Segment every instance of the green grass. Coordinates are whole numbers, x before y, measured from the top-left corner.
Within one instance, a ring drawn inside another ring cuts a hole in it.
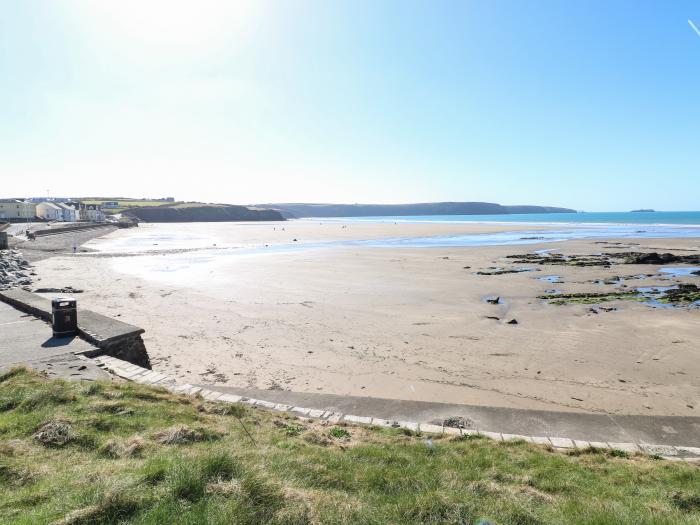
[[[340,438],[348,438],[352,435],[344,428],[340,427],[338,427],[337,426],[330,429],[329,434],[331,437]]]
[[[522,442],[495,442],[487,439],[434,436],[432,449],[426,446],[425,437],[388,429],[323,425],[317,421],[304,421],[252,408],[214,404],[134,384],[65,382],[46,379],[35,373],[17,369],[0,376],[0,523],[7,524],[307,524],[473,524],[482,519],[495,524],[700,524],[700,466],[636,456],[616,455],[593,449],[566,454]],[[43,443],[44,437],[60,431],[64,440]]]
[[[105,202],[118,202],[118,208],[103,208],[102,211],[106,214],[112,214],[121,213],[130,208],[135,207],[152,206],[173,205],[173,202],[168,202],[152,200],[129,200],[107,199],[86,199],[80,201],[86,204],[102,204]]]
[[[208,206],[221,206],[216,204],[208,204],[197,202],[187,202],[183,201],[177,202],[168,202],[152,200],[129,200],[107,199],[83,199],[82,202],[89,204],[102,204],[105,202],[110,202],[117,201],[119,206],[115,208],[103,208],[102,211],[106,214],[110,215],[124,212],[130,208],[136,207],[157,206],[166,206],[176,208],[184,208]]]

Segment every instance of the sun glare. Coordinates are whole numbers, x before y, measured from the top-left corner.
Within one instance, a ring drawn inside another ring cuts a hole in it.
[[[96,23],[101,29],[112,33],[114,37],[128,40],[140,45],[190,48],[213,44],[239,36],[255,26],[255,18],[261,9],[262,3],[245,0],[226,1],[210,0],[201,0],[196,2],[177,0],[120,0],[118,1],[95,1],[74,3],[75,8],[81,11],[89,23]]]

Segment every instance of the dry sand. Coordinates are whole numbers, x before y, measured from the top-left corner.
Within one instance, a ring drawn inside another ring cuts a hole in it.
[[[502,257],[543,248],[578,254],[624,249],[624,245],[601,245],[597,239],[536,245],[469,248],[385,248],[345,247],[203,258],[185,272],[139,271],[174,259],[173,268],[178,269],[177,256],[167,254],[129,257],[59,256],[36,263],[42,286],[83,288],[86,292],[78,297],[82,306],[146,328],[145,341],[155,369],[175,375],[185,382],[509,407],[636,414],[697,415],[700,408],[700,363],[697,340],[700,329],[700,310],[657,309],[627,300],[605,304],[619,310],[592,314],[589,305],[549,305],[535,297],[551,287],[568,292],[609,290],[613,287],[586,282],[611,276],[658,272],[658,266],[615,266],[610,269],[541,266],[537,272],[487,276],[474,275],[477,270],[506,265]],[[168,249],[167,232],[191,234],[193,245],[210,246],[213,239],[220,246],[258,246],[292,241],[305,242],[494,231],[535,229],[524,225],[404,224],[313,223],[296,221],[282,224],[145,225],[137,230],[119,230],[87,246],[114,245],[135,235],[148,235],[149,249]],[[700,250],[700,239],[643,239],[630,249]],[[556,285],[535,278],[554,273],[564,282]],[[484,301],[486,296],[500,296],[506,303],[495,306]],[[639,285],[670,284],[657,277],[640,281]],[[698,277],[683,277],[679,281],[698,282]]]

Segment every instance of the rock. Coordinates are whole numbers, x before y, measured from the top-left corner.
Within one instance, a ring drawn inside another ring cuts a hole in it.
[[[610,312],[615,311],[618,309],[615,307],[608,307],[598,306],[596,307],[592,307],[588,310],[590,313],[597,314],[601,312]]]
[[[490,304],[499,304],[500,302],[500,297],[498,296],[496,297],[491,297],[486,299],[486,302]]]
[[[681,262],[686,263],[700,263],[700,255],[677,255],[670,253],[666,253],[660,254],[656,252],[643,253],[639,252],[631,252],[627,253],[622,253],[610,254],[610,256],[624,258],[624,264],[650,264],[654,265],[659,264],[665,264]]]
[[[511,319],[511,320],[506,323],[510,325],[515,325],[519,324],[517,320],[515,319]]]
[[[678,261],[678,256],[668,253],[660,254],[656,252],[649,253],[632,253],[625,261],[626,264],[666,264]]]
[[[0,252],[0,290],[5,290],[17,286],[28,286],[32,281],[25,271],[31,267],[28,262],[21,258],[21,254],[15,250],[4,250]]]
[[[521,273],[533,271],[540,271],[538,270],[534,270],[530,268],[521,268],[511,269],[493,268],[493,267],[488,270],[484,271],[477,271],[475,275],[499,275]]]
[[[63,288],[38,288],[34,290],[34,293],[64,293],[68,294],[83,293],[83,290],[79,289],[75,289],[70,286]]]
[[[666,291],[663,299],[665,302],[676,303],[690,303],[700,301],[700,288],[694,284],[679,284],[677,288]]]
[[[447,418],[442,422],[443,426],[453,428],[467,429],[471,429],[476,428],[475,422],[468,418],[461,416],[453,416]]]

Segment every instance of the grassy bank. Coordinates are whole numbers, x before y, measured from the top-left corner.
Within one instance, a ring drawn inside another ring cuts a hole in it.
[[[130,200],[108,199],[81,199],[81,202],[88,204],[95,204],[102,205],[106,202],[117,202],[118,206],[114,208],[101,208],[104,213],[109,215],[123,212],[131,208],[147,206],[154,206],[171,205],[174,203],[160,200],[135,200],[137,199]]]
[[[499,443],[481,438],[433,437],[430,445],[424,437],[396,430],[333,426],[298,420],[250,408],[209,403],[134,384],[69,383],[47,379],[19,368],[0,376],[0,521],[4,524],[89,524],[124,523],[157,524],[449,523],[472,524],[482,519],[495,524],[575,523],[606,524],[700,524],[700,466],[591,450],[567,454],[520,442]]]

